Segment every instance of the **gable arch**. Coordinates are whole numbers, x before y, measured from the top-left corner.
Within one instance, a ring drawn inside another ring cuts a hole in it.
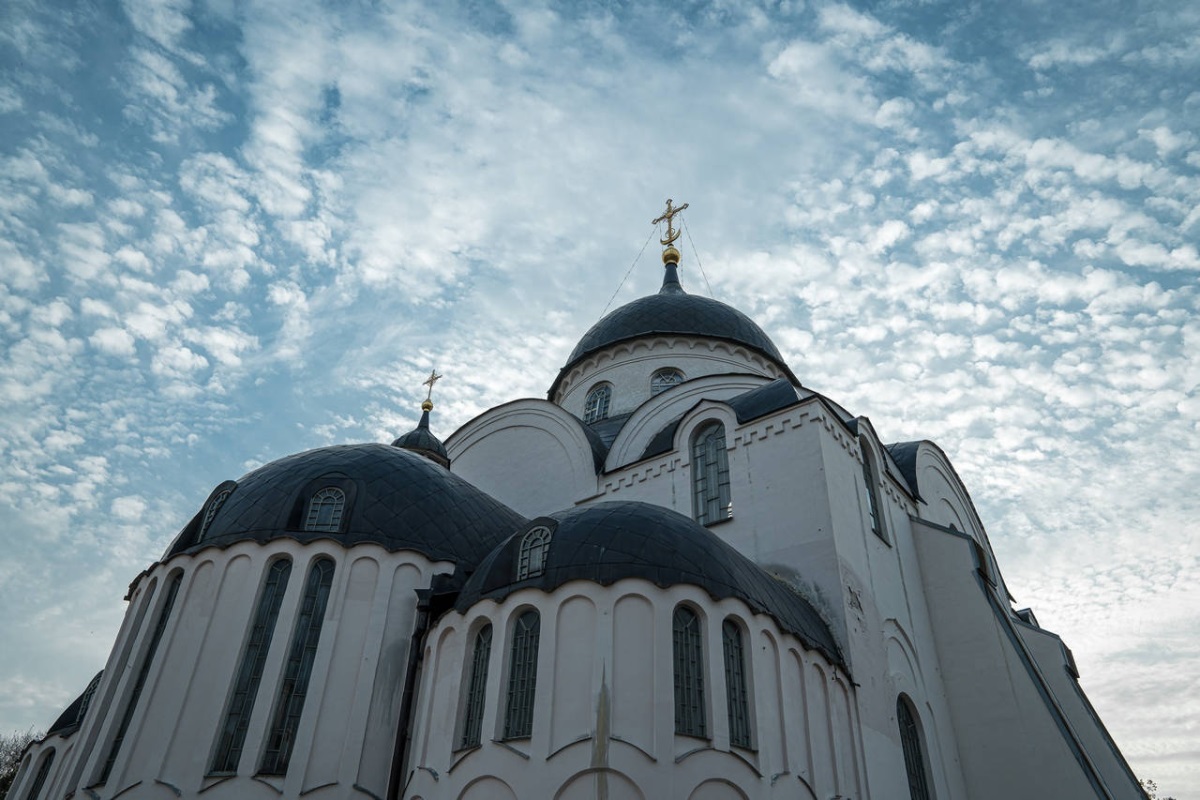
[[[566,507],[594,493],[602,457],[579,419],[548,401],[530,398],[515,401],[487,411],[463,425],[445,441],[454,472],[523,515],[533,517]]]

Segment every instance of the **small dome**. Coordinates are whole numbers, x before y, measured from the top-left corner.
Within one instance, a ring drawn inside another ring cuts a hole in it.
[[[586,580],[607,586],[626,578],[642,578],[664,588],[684,584],[700,587],[716,600],[735,597],[747,603],[756,613],[764,613],[835,663],[842,663],[833,635],[816,610],[804,598],[693,520],[663,507],[639,502],[600,502],[532,520],[492,551],[467,581],[455,606],[462,613],[483,599],[501,600],[513,591],[532,587],[549,593],[569,581]],[[525,532],[540,527],[550,528],[551,538],[541,574],[517,581],[520,545]]]
[[[416,428],[393,441],[392,446],[415,452],[448,469],[450,465],[448,453],[443,444],[429,429],[430,413],[433,407],[432,402],[426,401],[422,406],[422,416]]]
[[[526,521],[519,514],[454,474],[423,457],[400,447],[370,443],[325,447],[282,458],[225,485],[181,533],[168,551],[167,556],[211,546],[224,547],[245,540],[264,542],[282,537],[304,542],[327,538],[347,546],[371,542],[392,550],[414,550],[432,559],[474,564]],[[341,496],[336,522],[314,526],[309,524],[311,500],[328,490]]]
[[[710,298],[687,294],[679,283],[675,264],[669,262],[666,266],[663,285],[658,293],[632,301],[605,316],[584,334],[560,371],[549,392],[551,399],[568,371],[587,356],[623,341],[660,334],[680,334],[723,340],[742,345],[774,362],[793,382],[797,382],[777,348],[763,330],[745,314],[728,305]]]

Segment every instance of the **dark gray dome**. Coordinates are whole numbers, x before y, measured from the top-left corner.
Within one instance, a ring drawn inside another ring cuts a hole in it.
[[[415,452],[447,468],[450,466],[449,456],[442,442],[429,429],[429,418],[433,403],[429,403],[427,408],[423,408],[423,412],[417,428],[397,438],[391,445]]]
[[[264,541],[287,537],[302,542],[326,538],[348,546],[371,542],[392,550],[415,550],[432,559],[474,564],[525,522],[525,518],[446,469],[413,452],[382,444],[370,443],[319,448],[273,461],[236,481],[223,483],[168,550],[167,556],[211,546],[224,547],[243,540]],[[344,509],[336,531],[305,530],[309,499],[324,488],[338,489],[344,497]]]
[[[685,293],[679,282],[674,264],[668,264],[663,285],[658,293],[631,302],[606,315],[586,332],[568,358],[550,390],[551,400],[566,373],[577,363],[592,354],[620,342],[657,334],[682,334],[722,340],[742,345],[766,357],[782,369],[793,382],[797,382],[775,345],[757,324],[737,309],[713,299]]]
[[[736,596],[756,612],[767,614],[834,663],[843,664],[834,637],[816,610],[800,595],[693,520],[668,509],[646,503],[626,501],[595,503],[532,520],[491,552],[465,584],[455,606],[462,613],[483,599],[501,600],[513,591],[532,587],[549,593],[570,580],[587,580],[607,586],[625,578],[642,578],[664,588],[680,584],[695,585],[717,600]],[[553,531],[542,574],[517,582],[518,553],[524,532],[542,525]]]

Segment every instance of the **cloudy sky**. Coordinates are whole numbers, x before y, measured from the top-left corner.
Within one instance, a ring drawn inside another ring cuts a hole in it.
[[[388,441],[414,425],[428,369],[443,371],[434,426],[443,437],[482,409],[518,396],[542,396],[576,340],[607,307],[653,291],[661,278],[654,245],[635,263],[665,198],[687,201],[684,284],[746,310],[772,335],[801,381],[870,419],[886,440],[934,439],[948,452],[975,497],[1012,592],[1075,650],[1083,684],[1137,773],[1179,796],[1200,797],[1200,457],[1200,326],[1196,278],[1200,273],[1200,6],[1193,1],[765,3],[311,3],[304,0],[133,0],[77,3],[7,0],[0,4],[0,713],[0,731],[47,726],[102,665],[123,613],[123,590],[194,513],[215,484],[285,454],[333,442]]]

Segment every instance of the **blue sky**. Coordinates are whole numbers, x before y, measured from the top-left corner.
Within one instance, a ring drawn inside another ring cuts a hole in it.
[[[687,202],[684,285],[713,295],[751,314],[769,332],[802,382],[870,419],[886,441],[932,438],[949,453],[977,502],[1011,591],[1074,649],[1086,689],[1139,776],[1155,778],[1165,794],[1200,796],[1200,544],[1197,540],[1200,409],[1200,253],[1200,7],[1193,2],[494,4],[309,3],[302,0],[139,0],[78,4],[8,0],[0,6],[0,591],[0,730],[45,727],[102,665],[120,620],[126,583],[157,556],[217,483],[285,454],[333,442],[386,441],[414,426],[429,368],[444,372],[434,424],[443,438],[480,410],[518,396],[542,396],[576,340],[606,307],[653,291],[661,275],[651,247],[622,284],[667,196]]]

